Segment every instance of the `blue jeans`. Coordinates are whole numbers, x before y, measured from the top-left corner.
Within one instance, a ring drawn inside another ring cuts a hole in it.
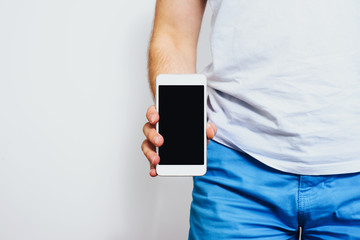
[[[260,239],[264,240],[299,239],[299,226],[303,230],[301,239],[360,239],[360,174],[349,174],[318,176],[313,176],[290,174],[273,169],[263,164],[245,153],[237,152],[218,143],[211,141],[208,147],[208,171],[206,175],[201,177],[194,177],[193,200],[191,206],[189,239],[219,240],[224,239]]]

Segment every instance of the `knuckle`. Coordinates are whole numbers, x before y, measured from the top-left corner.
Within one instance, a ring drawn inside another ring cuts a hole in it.
[[[143,128],[143,132],[145,135],[147,124],[147,123],[144,124],[142,130]]]
[[[149,122],[150,120],[150,112],[151,114],[150,110],[151,109],[149,109],[146,114],[146,117]]]
[[[143,132],[146,137],[148,130],[149,132],[150,127],[150,123],[148,122],[146,122],[143,127]]]
[[[146,143],[147,140],[144,140],[141,145],[141,149],[145,154],[145,149],[144,151]]]
[[[145,156],[147,156],[149,151],[150,150],[148,141],[146,139],[143,144],[143,148],[142,149]]]
[[[143,150],[145,156],[148,158],[149,158],[149,153],[150,149],[148,147],[144,148],[144,152]]]
[[[155,129],[151,129],[149,132],[148,137],[148,139],[152,142],[155,137],[155,135],[156,137],[158,133],[157,132]]]
[[[147,110],[147,115],[146,113],[147,116],[151,114],[155,109],[155,107],[156,106],[153,105],[149,106]]]

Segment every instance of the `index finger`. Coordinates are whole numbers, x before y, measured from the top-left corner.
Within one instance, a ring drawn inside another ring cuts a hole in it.
[[[156,109],[155,105],[153,105],[149,107],[146,114],[146,117],[151,124],[156,124],[159,120],[159,115],[157,110]]]

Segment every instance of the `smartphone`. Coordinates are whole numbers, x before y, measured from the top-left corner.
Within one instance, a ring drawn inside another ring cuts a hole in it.
[[[156,168],[157,172],[159,176],[200,176],[206,174],[206,150],[207,146],[206,129],[206,100],[207,96],[206,77],[201,74],[159,74],[156,79],[156,106],[160,117],[156,127],[158,132],[164,137],[164,144],[156,149],[160,157],[160,161]]]

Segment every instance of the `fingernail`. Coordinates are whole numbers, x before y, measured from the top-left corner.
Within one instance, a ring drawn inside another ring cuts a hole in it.
[[[155,115],[151,115],[150,120],[150,121],[152,124],[155,120]]]

